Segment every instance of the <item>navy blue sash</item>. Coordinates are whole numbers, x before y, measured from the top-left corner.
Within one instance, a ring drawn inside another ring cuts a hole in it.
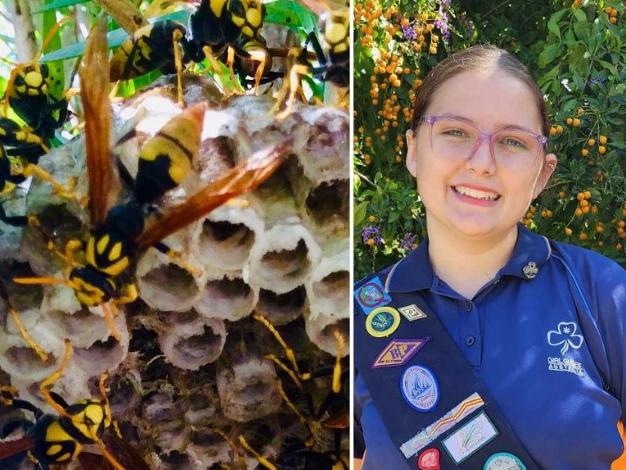
[[[487,391],[481,380],[469,364],[429,305],[416,293],[398,293],[391,296],[382,288],[386,278],[380,274],[360,282],[355,288],[354,350],[356,367],[365,384],[393,442],[406,460],[408,469],[451,469],[456,468],[477,470],[518,469],[540,469],[527,452]]]

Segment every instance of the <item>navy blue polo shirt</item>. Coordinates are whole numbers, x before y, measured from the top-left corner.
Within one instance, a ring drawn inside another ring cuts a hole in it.
[[[427,240],[402,261],[380,273],[388,293],[413,293],[422,296],[438,315],[448,332],[482,380],[522,443],[541,468],[552,470],[567,469],[604,470],[625,451],[617,426],[618,420],[626,421],[626,342],[626,272],[615,262],[599,254],[568,244],[552,242],[518,224],[518,237],[511,259],[471,300],[464,298],[434,274],[429,258]],[[406,460],[392,442],[364,383],[357,374],[355,382],[355,395],[362,411],[360,418],[367,451],[364,470],[399,469],[406,468]],[[398,403],[398,413],[404,404]]]

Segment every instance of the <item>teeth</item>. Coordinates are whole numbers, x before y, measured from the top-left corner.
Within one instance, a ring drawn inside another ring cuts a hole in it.
[[[461,194],[469,196],[474,198],[488,200],[495,200],[499,198],[499,195],[495,193],[482,191],[477,190],[461,186],[457,186],[453,188]]]

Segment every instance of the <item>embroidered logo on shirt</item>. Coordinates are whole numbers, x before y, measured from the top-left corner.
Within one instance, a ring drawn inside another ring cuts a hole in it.
[[[514,455],[509,453],[504,452],[500,452],[493,455],[486,461],[484,466],[484,470],[526,470],[526,467],[520,459]]]
[[[382,283],[378,277],[376,277],[362,285],[362,286],[355,291],[354,295],[358,303],[366,315],[376,308],[387,304],[391,302],[391,298],[385,291]]]
[[[557,330],[552,330],[548,332],[547,337],[548,344],[556,347],[561,346],[560,351],[561,355],[563,356],[571,349],[578,350],[582,345],[584,340],[583,336],[577,333],[577,324],[574,322],[560,322],[557,326]],[[585,373],[581,363],[570,358],[562,357],[548,357],[548,369],[552,371],[570,372],[581,377],[585,375]]]
[[[401,445],[400,449],[406,459],[410,458],[418,452],[454,426],[477,409],[483,406],[484,402],[478,393],[473,393],[448,412],[441,418],[420,431],[413,437]]]
[[[424,319],[427,318],[426,313],[421,310],[416,304],[411,304],[406,306],[397,308],[407,320],[412,321],[420,319]]]
[[[582,335],[576,334],[577,326],[575,322],[560,322],[557,326],[557,330],[550,330],[547,335],[548,344],[552,346],[557,346],[562,345],[561,354],[564,355],[571,346],[574,349],[579,349],[583,343],[583,339]]]
[[[392,367],[402,365],[409,361],[424,345],[429,339],[428,337],[423,339],[399,339],[391,341],[378,356],[372,365],[372,368]]]
[[[535,262],[529,262],[524,266],[522,270],[524,274],[527,279],[533,279],[538,273],[538,269]]]
[[[457,465],[464,461],[498,435],[498,431],[489,419],[484,411],[469,421],[442,441],[443,446]]]
[[[402,394],[408,404],[419,412],[427,412],[433,409],[439,401],[439,386],[433,373],[428,368],[420,366],[411,366],[405,370],[402,376],[400,385]]]

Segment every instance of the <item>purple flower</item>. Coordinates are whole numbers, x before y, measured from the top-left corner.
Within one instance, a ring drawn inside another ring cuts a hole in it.
[[[417,34],[413,26],[409,25],[410,26],[402,26],[402,28],[403,34],[405,39],[413,40],[417,39]]]
[[[361,233],[363,243],[367,243],[367,239],[373,239],[377,245],[381,243],[382,239],[380,236],[380,229],[375,226],[364,226]]]
[[[590,85],[596,84],[600,85],[604,85],[607,81],[606,79],[598,78],[592,78],[586,82]]]
[[[412,246],[416,239],[416,235],[414,235],[410,233],[406,233],[403,239],[400,244],[400,248],[405,249],[403,250],[408,250],[412,249]]]
[[[437,29],[439,29],[445,41],[449,40],[451,35],[449,25],[449,18],[446,12],[443,11],[442,7],[438,10],[439,16],[435,21],[434,24]]]
[[[441,7],[448,8],[450,7],[451,1],[452,0],[440,0],[440,3]]]

